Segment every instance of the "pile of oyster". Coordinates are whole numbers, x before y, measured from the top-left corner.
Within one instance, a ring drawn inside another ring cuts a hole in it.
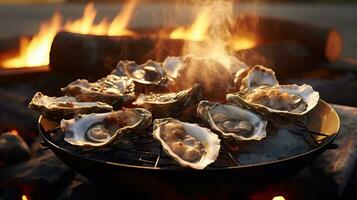
[[[210,58],[189,55],[181,57],[169,57],[162,63],[149,60],[143,64],[139,65],[132,61],[120,61],[114,71],[109,75],[94,82],[81,79],[74,81],[62,89],[66,96],[58,97],[49,97],[39,92],[35,95],[28,106],[48,119],[58,121],[65,135],[64,140],[72,145],[84,147],[98,148],[110,145],[115,145],[125,134],[136,134],[139,138],[141,134],[150,134],[162,147],[165,152],[181,166],[197,169],[203,169],[216,160],[219,155],[221,146],[226,144],[239,146],[243,142],[251,140],[262,140],[268,135],[266,129],[270,115],[276,115],[288,117],[300,116],[306,114],[318,103],[319,94],[308,85],[280,85],[277,80],[273,71],[262,66],[249,67],[239,62],[232,62],[229,70],[220,63]]]

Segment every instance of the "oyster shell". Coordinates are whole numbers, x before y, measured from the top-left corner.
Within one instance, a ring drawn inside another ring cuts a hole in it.
[[[185,111],[186,111],[191,107],[198,104],[199,101],[202,100],[203,92],[203,88],[197,84],[193,87],[179,92],[167,93],[151,93],[147,95],[141,94],[133,104],[134,105],[150,110],[155,118],[160,118],[172,116],[179,115]]]
[[[120,76],[126,76],[132,79],[135,83],[136,87],[136,91],[142,92],[163,90],[168,79],[164,70],[162,67],[161,63],[150,60],[149,59],[146,63],[139,65],[132,61],[119,61],[116,69],[111,73]]]
[[[256,110],[257,112],[266,113],[276,113],[290,115],[304,115],[317,105],[319,98],[319,93],[313,90],[311,86],[305,84],[300,86],[296,85],[276,85],[273,87],[258,87],[251,91],[243,93],[241,92],[231,94],[227,94],[226,98],[230,102],[240,105],[243,105]]]
[[[140,108],[135,108],[133,109],[123,109],[123,110],[97,114],[81,115],[74,119],[66,120],[61,120],[61,127],[65,134],[64,140],[69,143],[76,146],[91,146],[96,147],[106,145],[116,140],[120,136],[125,133],[138,131],[143,130],[149,127],[152,121],[152,116],[150,112],[144,109]]]
[[[220,141],[217,135],[213,133],[208,129],[201,127],[198,125],[184,122],[171,118],[164,118],[154,120],[153,137],[161,143],[165,152],[175,160],[180,165],[184,167],[190,167],[196,169],[204,169],[208,165],[215,161],[218,156],[220,148]]]
[[[115,106],[121,106],[129,103],[134,100],[135,96],[134,89],[135,86],[133,82],[130,78],[124,76],[120,77],[115,75],[109,75],[93,83],[91,83],[84,79],[79,79],[71,83],[64,88],[62,88],[62,91],[69,96],[73,96],[80,101],[88,102],[95,101],[105,102],[106,103]]]
[[[56,120],[67,119],[75,117],[78,114],[97,113],[108,112],[113,110],[112,106],[101,102],[79,102],[73,97],[64,96],[62,97],[50,97],[45,95],[38,91],[34,96],[29,104],[29,108],[38,112],[45,117],[49,119]]]
[[[267,121],[262,119],[256,114],[252,112],[233,105],[223,104],[203,100],[198,104],[197,112],[200,118],[205,122],[209,124],[211,128],[219,133],[224,138],[231,141],[246,140],[259,140],[266,137],[266,129]]]
[[[271,87],[279,84],[276,78],[275,73],[274,71],[261,65],[257,65],[252,68],[251,69],[247,68],[240,70],[236,73],[234,83],[235,81],[236,88],[240,90],[241,92],[246,91],[250,91],[258,87],[263,86],[269,86]]]

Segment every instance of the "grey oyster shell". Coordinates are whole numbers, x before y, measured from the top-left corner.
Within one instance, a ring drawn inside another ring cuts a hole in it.
[[[214,130],[220,134],[223,138],[230,141],[251,140],[260,140],[266,137],[266,131],[267,121],[262,119],[260,116],[248,110],[232,105],[226,104],[222,104],[214,102],[203,100],[198,104],[197,110],[198,116]]]
[[[116,107],[125,105],[131,103],[135,99],[135,95],[134,91],[135,87],[134,82],[130,78],[123,76],[122,77],[114,75],[109,75],[93,83],[91,83],[84,79],[79,79],[71,83],[62,89],[64,93],[70,96],[73,96],[80,101],[88,102],[97,101],[103,102],[111,105]]]
[[[277,80],[274,72],[270,69],[260,65],[257,65],[252,68],[247,70],[243,70],[237,73],[236,75],[235,84],[239,92],[227,94],[226,99],[230,102],[238,105],[247,107],[263,114],[278,114],[284,116],[295,116],[304,115],[317,105],[319,98],[319,93],[313,90],[311,86],[306,84],[299,86],[294,84],[292,85],[280,85]]]
[[[38,91],[34,96],[29,104],[29,108],[33,110],[38,112],[46,118],[53,120],[69,119],[74,117],[79,114],[97,113],[108,112],[113,110],[112,106],[101,102],[79,102],[73,97],[64,96],[62,97],[50,97],[45,95]]]
[[[161,63],[149,60],[147,62],[140,65],[133,61],[119,61],[116,68],[112,73],[112,74],[120,76],[126,76],[130,78],[135,82],[136,90],[138,92],[144,93],[150,91],[161,91],[165,89],[167,81],[168,81],[165,70],[162,67]]]
[[[214,162],[217,158],[219,154],[220,146],[220,140],[216,134],[212,133],[209,129],[202,127],[197,124],[182,122],[176,119],[172,118],[163,118],[154,120],[153,133],[153,138],[160,142],[163,147],[163,150],[171,157],[180,165],[184,167],[189,167],[195,169],[203,169],[210,164]],[[178,126],[179,130],[175,130]],[[197,152],[194,154],[191,152]]]
[[[84,115],[80,115],[74,119],[66,120],[61,120],[61,128],[65,134],[64,140],[69,143],[73,145],[78,146],[97,147],[107,145],[119,139],[122,134],[130,133],[134,133],[141,132],[146,129],[151,125],[152,121],[152,116],[150,112],[144,109],[140,108],[135,108],[131,109],[126,109],[105,113]]]
[[[150,110],[155,118],[160,118],[172,116],[180,116],[184,112],[191,108],[195,107],[203,97],[203,88],[197,84],[191,88],[179,92],[167,93],[160,93],[140,94],[138,98],[133,103],[133,105],[141,107]]]

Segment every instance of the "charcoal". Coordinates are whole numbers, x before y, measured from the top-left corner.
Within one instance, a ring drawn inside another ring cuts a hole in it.
[[[16,163],[28,160],[31,156],[30,154],[30,150],[28,146],[20,136],[14,131],[10,132],[8,132],[0,134],[0,166],[3,165],[7,165]]]

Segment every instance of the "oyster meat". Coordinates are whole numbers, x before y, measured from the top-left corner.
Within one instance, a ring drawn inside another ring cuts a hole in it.
[[[165,85],[168,79],[164,70],[161,63],[150,60],[149,59],[146,63],[139,65],[132,61],[119,61],[116,69],[111,73],[120,76],[126,76],[132,79],[135,83],[136,91],[143,92],[152,91],[156,91],[160,89],[165,88]]]
[[[75,117],[78,114],[99,113],[112,111],[112,106],[101,102],[79,102],[73,97],[64,96],[62,97],[50,97],[45,95],[38,91],[34,96],[29,104],[29,108],[38,112],[45,117],[49,119],[56,120],[67,119]]]
[[[108,75],[108,76],[98,80],[97,82],[91,83],[84,79],[79,79],[71,83],[64,88],[62,88],[62,91],[69,96],[73,96],[80,101],[89,102],[93,101],[97,101],[104,102],[113,106],[122,106],[127,104],[135,99],[135,95],[134,91],[135,87],[134,82],[129,78],[124,76]]]
[[[64,140],[69,143],[76,146],[89,146],[96,147],[106,145],[114,141],[119,138],[122,134],[130,132],[142,131],[149,127],[152,121],[152,116],[150,112],[144,109],[140,108],[136,108],[132,109],[126,109],[105,113],[84,115],[80,115],[76,118],[68,120],[61,120],[61,127],[65,134]]]
[[[198,125],[179,121],[179,120],[171,118],[163,118],[161,119],[156,119],[154,122],[153,133],[153,137],[161,143],[165,152],[182,166],[185,167],[190,167],[196,169],[204,169],[208,165],[215,161],[218,156],[220,148],[220,141],[217,135],[213,133],[208,129],[201,127]]]
[[[197,108],[197,112],[200,118],[205,122],[210,125],[211,129],[215,130],[224,138],[230,141],[249,140],[259,140],[266,137],[266,129],[267,121],[262,119],[256,114],[252,112],[233,105],[223,104],[204,100],[199,103]]]
[[[261,87],[257,88],[250,92],[244,93],[239,92],[232,94],[227,94],[226,98],[230,102],[240,105],[244,105],[254,109],[259,112],[266,113],[277,113],[291,115],[304,115],[317,105],[319,98],[319,93],[313,90],[311,86],[305,84],[300,86],[296,85],[277,85],[273,87]]]
[[[198,104],[201,99],[202,101],[203,92],[203,88],[197,84],[193,87],[179,92],[169,93],[159,93],[141,94],[133,104],[134,105],[150,110],[155,118],[160,118],[172,116],[179,115]]]
[[[300,86],[294,84],[292,85],[280,85],[277,80],[273,71],[260,65],[257,65],[251,69],[236,76],[236,86],[240,85],[239,91],[231,94],[227,94],[226,98],[229,102],[248,107],[257,111],[258,112],[266,114],[273,113],[277,113],[285,115],[290,115],[294,116],[299,115],[304,115],[317,105],[319,98],[319,93],[313,90],[311,86],[305,84]]]

